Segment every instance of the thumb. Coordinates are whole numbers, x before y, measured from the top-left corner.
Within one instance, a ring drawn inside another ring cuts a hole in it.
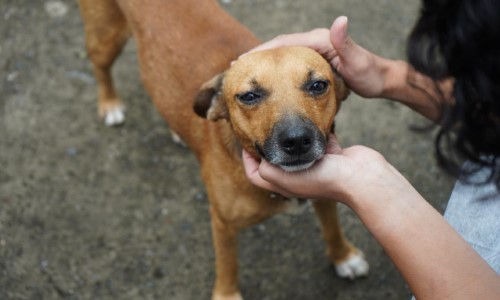
[[[338,66],[340,60],[345,61],[349,61],[352,56],[356,55],[354,50],[357,45],[348,35],[348,18],[345,16],[341,16],[334,21],[330,30],[330,40],[338,55],[334,61],[334,67]]]

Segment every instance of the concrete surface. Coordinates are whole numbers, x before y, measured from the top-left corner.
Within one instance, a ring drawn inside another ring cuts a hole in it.
[[[121,128],[107,128],[96,118],[96,87],[90,64],[86,58],[82,24],[75,1],[0,0],[0,299],[209,299],[214,276],[207,200],[193,155],[172,143],[168,131],[144,91],[139,79],[133,42],[129,44],[114,68],[118,88],[127,105],[127,122]],[[382,250],[351,211],[343,206],[341,219],[348,237],[364,251],[371,265],[371,275],[367,278],[352,282],[338,279],[326,260],[318,225],[312,213],[295,216],[278,216],[243,233],[240,240],[241,286],[245,299],[408,299],[410,293],[401,277]],[[405,39],[417,15],[419,1],[360,0],[224,0],[223,7],[265,40],[281,33],[302,31],[329,26],[335,17],[342,14],[349,16],[351,36],[368,49],[389,58],[404,58]],[[386,156],[436,208],[443,211],[453,181],[436,168],[433,156],[433,132],[416,133],[408,129],[410,124],[426,124],[424,120],[400,105],[383,100],[365,100],[353,95],[343,107],[337,120],[339,134],[344,145],[361,144],[375,148]]]

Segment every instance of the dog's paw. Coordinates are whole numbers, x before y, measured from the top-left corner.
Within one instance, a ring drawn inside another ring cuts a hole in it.
[[[340,263],[335,264],[336,273],[339,277],[348,279],[352,280],[359,277],[363,277],[368,275],[369,269],[369,265],[366,260],[363,253],[358,250],[355,254],[350,256],[349,258],[344,261]]]
[[[108,110],[104,115],[104,121],[106,126],[115,126],[123,124],[125,120],[125,115],[124,113],[125,109],[123,105],[118,105]]]

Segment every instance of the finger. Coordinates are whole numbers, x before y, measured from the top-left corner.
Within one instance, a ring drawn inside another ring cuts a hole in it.
[[[277,37],[262,44],[250,50],[242,55],[243,56],[249,53],[266,50],[283,47],[288,46],[290,46],[292,42],[291,43],[290,39],[293,39],[293,35],[287,35],[286,38]]]
[[[305,170],[294,172],[287,172],[265,161],[262,161],[259,168],[259,173],[262,179],[269,183],[272,188],[272,190],[284,196],[289,197],[301,198],[308,197],[307,194],[302,194],[308,192],[304,188],[304,181],[308,181],[309,174],[310,170]]]
[[[335,134],[330,134],[328,138],[328,141],[326,153],[331,154],[337,154],[341,152],[342,150],[342,149]]]
[[[242,155],[243,164],[246,176],[250,181],[253,184],[261,188],[278,193],[284,196],[289,197],[290,195],[282,189],[261,177],[259,169],[261,162],[250,155],[247,151],[243,150]],[[261,161],[264,162],[266,161]]]
[[[278,36],[273,39],[258,46],[241,55],[240,58],[248,54],[253,52],[266,50],[283,47],[292,46],[301,46],[308,47],[315,50],[325,57],[327,60],[331,60],[335,55],[335,50],[330,42],[328,29],[320,28],[322,29],[315,29],[308,32],[291,34],[283,35]]]
[[[242,150],[242,156],[243,164],[247,177],[255,176],[254,175],[254,173],[258,172],[258,170],[260,162],[255,158],[250,155],[246,150]]]
[[[341,60],[348,60],[352,58],[356,54],[354,50],[356,50],[357,44],[352,40],[348,34],[348,18],[345,16],[341,16],[336,19],[333,23],[330,30],[330,40],[337,53]]]
[[[340,16],[334,20],[330,29],[330,39],[335,49],[337,49],[339,55],[342,55],[345,41],[348,37],[347,30],[348,22],[348,18],[345,16]]]
[[[289,46],[296,45],[296,43],[300,43],[300,39],[299,41],[294,41],[294,37],[295,38],[301,39],[301,37],[296,35],[300,35],[298,34],[291,34],[289,35],[285,35],[276,37],[258,46],[251,49],[247,52],[242,54],[238,57],[238,59],[243,57],[249,54],[254,52],[272,49]]]
[[[259,167],[259,173],[261,177],[264,180],[278,187],[283,186],[294,186],[294,180],[295,176],[300,172],[294,172],[290,173],[285,171],[280,168],[270,164],[266,161],[262,161]]]

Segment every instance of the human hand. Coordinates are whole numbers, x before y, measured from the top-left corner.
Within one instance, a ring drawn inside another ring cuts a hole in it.
[[[288,197],[295,197],[336,200],[351,206],[359,205],[356,201],[375,198],[384,196],[391,191],[406,193],[409,189],[413,189],[403,176],[386,161],[378,152],[363,146],[355,146],[342,149],[334,135],[330,135],[326,155],[309,169],[297,172],[286,172],[279,168],[270,164],[264,160],[258,160],[243,150],[243,162],[246,174],[250,181],[255,185],[265,189],[273,191]]]
[[[303,46],[311,48],[315,50],[320,54],[341,74],[349,88],[356,93],[364,97],[379,97],[383,96],[385,85],[385,79],[388,67],[391,61],[378,56],[368,51],[357,44],[350,38],[347,32],[348,20],[344,15],[336,19],[333,23],[330,30],[325,28],[321,29],[315,29],[309,32],[283,35],[277,37],[251,50],[250,52],[258,51],[288,46]]]

